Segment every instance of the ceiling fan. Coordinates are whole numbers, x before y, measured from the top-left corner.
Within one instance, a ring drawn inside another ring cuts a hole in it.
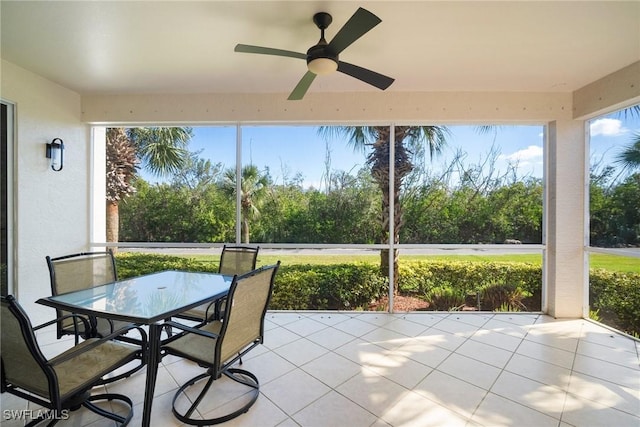
[[[317,75],[325,75],[337,71],[344,73],[380,89],[384,90],[393,83],[394,79],[364,68],[338,60],[339,54],[350,45],[381,22],[377,16],[363,8],[359,8],[337,33],[331,41],[327,43],[324,36],[324,31],[332,22],[332,16],[325,12],[316,13],[312,19],[321,32],[321,37],[317,44],[308,49],[306,54],[291,51],[258,46],[239,44],[235,47],[234,52],[254,53],[305,59],[307,63],[308,70],[288,97],[289,100],[301,100]]]

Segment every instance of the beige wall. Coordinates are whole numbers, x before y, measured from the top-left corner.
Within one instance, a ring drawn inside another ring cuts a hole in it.
[[[89,140],[88,127],[81,122],[80,103],[79,95],[8,62],[2,60],[0,95],[2,99],[15,104],[17,121],[15,154],[14,191],[17,210],[15,229],[16,276],[14,293],[28,312],[51,314],[47,319],[54,317],[54,310],[33,310],[35,299],[50,293],[49,278],[45,260],[46,255],[58,255],[87,249],[89,224],[88,193],[89,168],[88,155]],[[58,136],[65,142],[65,159],[63,171],[53,172],[45,156],[45,144]],[[36,322],[46,319],[31,319]]]

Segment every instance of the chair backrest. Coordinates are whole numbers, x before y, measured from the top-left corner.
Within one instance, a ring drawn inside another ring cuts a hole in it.
[[[224,245],[222,250],[218,272],[221,274],[230,275],[242,275],[255,269],[259,248],[259,246],[234,246]]]
[[[110,250],[102,252],[90,252],[80,253],[53,258],[47,256],[46,259],[50,274],[52,295],[56,295],[64,293],[88,288],[112,282],[117,280],[117,273],[114,256],[112,252]]]
[[[222,323],[221,338],[216,343],[216,361],[224,363],[252,343],[262,343],[264,332],[264,320],[273,289],[275,276],[280,264],[279,260],[275,265],[265,266],[241,276],[237,276],[231,286],[227,299],[227,305]]]
[[[106,284],[117,280],[117,273],[115,259],[111,250],[100,252],[84,252],[52,258],[47,255],[46,259],[50,275],[50,282],[52,295],[56,295]],[[59,339],[62,335],[75,333],[74,319],[68,318],[57,323],[57,333]],[[70,313],[56,309],[56,318]]]
[[[52,399],[51,393],[56,391],[50,389],[50,385],[55,383],[55,375],[53,370],[48,364],[37,343],[30,320],[25,312],[12,295],[1,297],[1,319],[2,323],[0,348],[1,368],[1,387],[4,392],[8,384],[16,386],[47,399]]]

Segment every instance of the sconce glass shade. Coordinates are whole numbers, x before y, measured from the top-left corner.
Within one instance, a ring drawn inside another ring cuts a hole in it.
[[[330,58],[317,58],[307,63],[309,71],[310,71],[317,75],[324,75],[329,74],[336,71],[338,67],[338,63]]]
[[[64,145],[63,140],[59,138],[54,138],[51,143],[46,143],[46,156],[50,161],[51,166],[52,170],[57,171],[61,171],[63,167],[64,158],[63,153],[64,149]]]

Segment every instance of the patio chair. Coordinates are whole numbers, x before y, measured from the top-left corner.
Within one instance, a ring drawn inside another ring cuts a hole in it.
[[[279,260],[276,265],[266,266],[241,276],[234,276],[228,295],[226,308],[223,319],[211,321],[197,327],[191,327],[175,322],[170,322],[172,326],[183,331],[167,340],[162,347],[163,355],[170,354],[188,359],[207,369],[207,371],[189,380],[179,388],[173,399],[172,410],[178,420],[189,425],[211,425],[228,421],[248,411],[258,398],[259,392],[259,382],[256,376],[249,371],[232,367],[245,354],[263,342],[264,332],[264,320],[273,289],[274,279],[280,264]],[[191,418],[194,412],[205,397],[214,381],[220,379],[223,375],[238,383],[250,388],[243,396],[243,404],[229,411],[224,415],[207,419]],[[187,399],[187,389],[206,379],[206,383],[195,399]],[[183,393],[187,401],[194,401],[187,410],[179,409],[176,405],[177,400]]]
[[[127,330],[117,331],[103,338],[90,338],[52,358],[45,358],[35,336],[35,331],[58,322],[58,318],[34,328],[26,313],[13,296],[1,297],[1,314],[2,330],[0,346],[1,371],[0,392],[13,394],[42,406],[47,410],[31,412],[36,418],[26,425],[32,426],[47,420],[53,425],[58,421],[70,417],[69,412],[78,409],[82,406],[123,426],[128,424],[133,414],[133,403],[126,395],[108,393],[91,395],[91,388],[120,379],[122,375],[108,376],[121,367],[138,359],[143,367],[145,357],[140,347],[112,339]],[[120,415],[106,410],[94,403],[101,400],[117,401],[128,406],[126,415]],[[86,318],[72,314],[66,317],[75,317],[87,330],[90,326]],[[139,330],[144,345],[146,349],[146,332]]]
[[[114,257],[111,249],[103,252],[84,252],[52,258],[47,255],[46,260],[49,269],[52,296],[105,284],[117,281],[117,271]],[[91,330],[88,337],[102,337],[110,334],[116,330],[121,329],[130,325],[126,322],[93,317],[89,319]],[[77,343],[79,338],[77,317],[66,318],[57,324],[57,337],[60,338],[65,335],[74,335]],[[136,338],[122,337],[118,339],[134,343],[140,343]],[[56,317],[60,318],[69,313],[56,309]]]
[[[224,245],[222,251],[219,264],[218,273],[231,276],[234,275],[241,275],[249,272],[255,269],[259,250],[259,246],[252,246],[238,245],[236,246]],[[219,319],[222,315],[224,308],[224,298],[213,303],[207,303],[186,311],[175,316],[179,318],[196,321],[202,323],[209,319]]]

